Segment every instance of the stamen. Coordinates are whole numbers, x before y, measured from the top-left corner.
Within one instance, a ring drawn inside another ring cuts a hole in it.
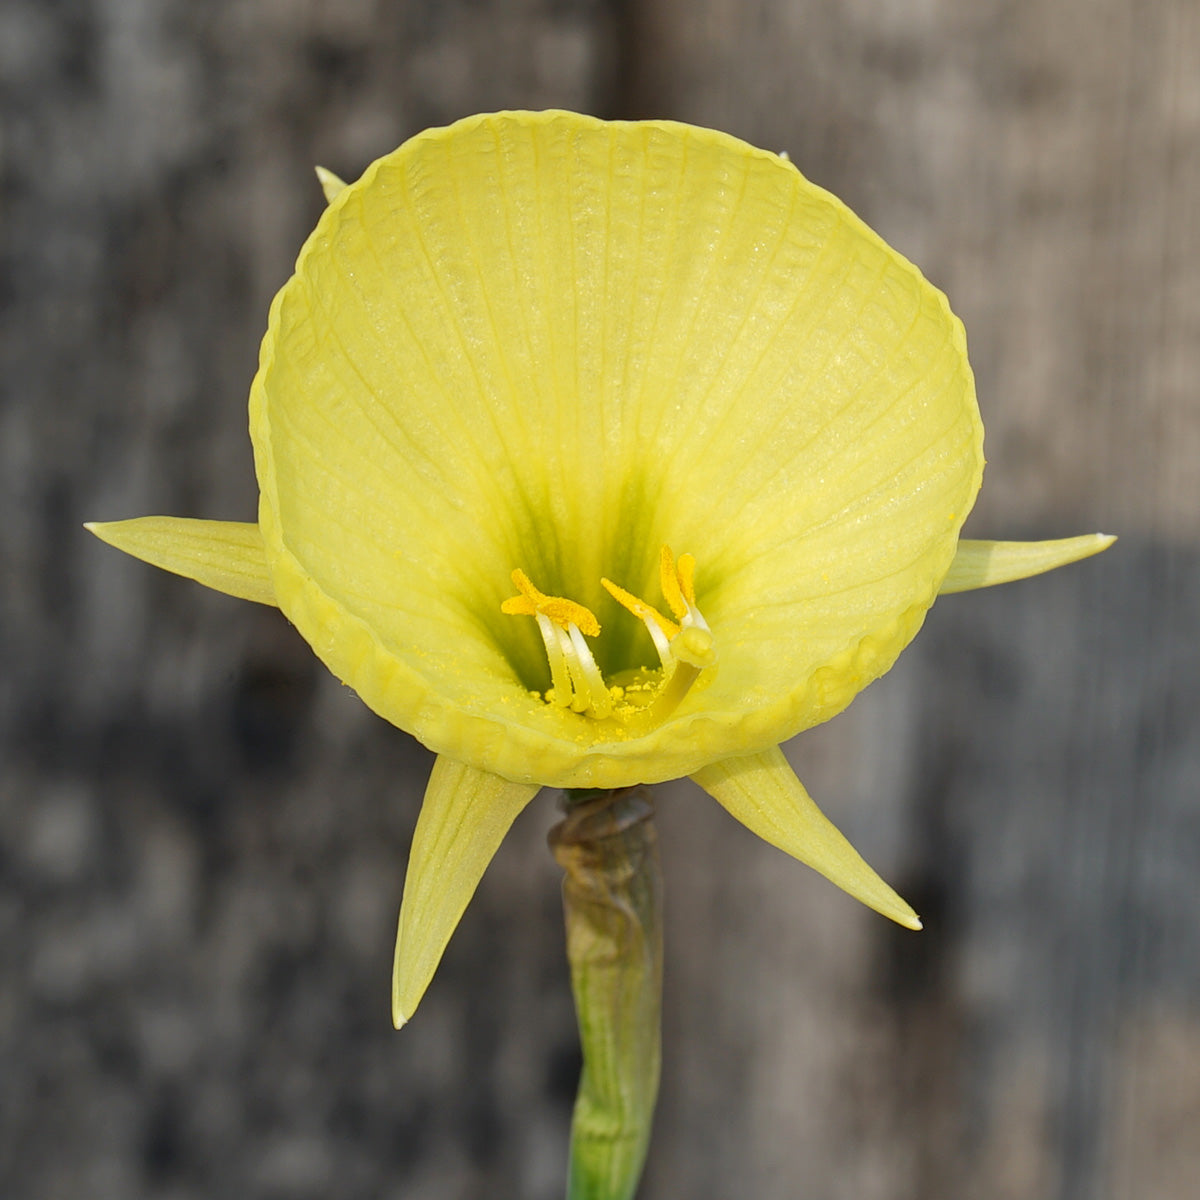
[[[587,697],[588,703],[582,707],[590,711],[593,716],[600,718],[608,716],[612,709],[612,697],[578,626],[571,624],[567,631],[575,653],[569,661],[577,697],[581,694]]]
[[[561,703],[568,703],[573,691],[566,660],[558,638],[559,631],[545,614],[537,613],[536,618],[539,629],[542,635],[551,671],[552,685],[556,698],[560,698]]]
[[[536,618],[544,643],[551,672],[552,692],[548,699],[560,707],[602,718],[611,714],[612,698],[583,635],[596,636],[601,632],[598,621],[587,607],[565,598],[549,596],[538,590],[520,568],[513,570],[511,577],[520,594],[504,601],[500,609],[508,615],[531,615]]]
[[[694,584],[695,558],[690,554],[682,554],[676,563],[668,546],[663,545],[660,557],[660,569],[661,583],[665,599],[683,628],[694,626],[707,630],[707,625],[696,604]]]
[[[672,622],[647,603],[607,579],[602,579],[602,584],[619,603],[643,621],[659,655],[663,670],[664,683],[648,711],[652,721],[657,724],[678,706],[704,669],[716,663],[715,639],[696,604],[694,585],[695,558],[685,553],[676,561],[669,547],[663,544],[660,553],[660,580],[664,598],[679,622]]]
[[[657,651],[664,671],[669,670],[672,665],[670,650],[670,640],[679,633],[679,626],[661,615],[653,607],[606,578],[601,578],[601,585],[624,607],[644,622]]]
[[[546,696],[548,702],[600,720],[614,715],[635,731],[642,725],[657,726],[681,703],[704,669],[715,664],[717,658],[714,638],[696,603],[694,580],[695,558],[686,553],[677,560],[665,544],[660,551],[660,579],[664,598],[677,620],[671,620],[645,601],[604,577],[600,583],[619,604],[643,621],[661,662],[661,678],[655,686],[654,673],[640,669],[643,681],[625,691],[607,686],[583,635],[597,636],[601,629],[592,611],[569,599],[543,594],[520,568],[511,573],[519,594],[501,603],[503,613],[536,617],[546,650],[553,686]],[[633,699],[634,691],[644,696],[650,688],[653,696],[648,705]]]
[[[678,581],[683,598],[690,612],[696,608],[696,600],[694,586],[695,558],[690,554],[682,554],[677,563]]]
[[[660,582],[663,596],[677,620],[682,621],[688,614],[689,608],[681,587],[681,577],[670,549],[665,543],[660,550]],[[691,581],[691,574],[689,570],[689,585]],[[691,558],[690,554],[682,557]]]
[[[561,628],[566,629],[569,624],[576,624],[586,635],[594,637],[599,635],[600,627],[596,617],[584,606],[566,598],[549,596],[539,591],[519,567],[511,573],[512,582],[521,594],[504,601],[501,606],[502,612],[512,615],[544,615]]]

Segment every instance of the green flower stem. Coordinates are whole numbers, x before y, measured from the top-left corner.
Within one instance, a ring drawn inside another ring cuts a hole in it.
[[[564,796],[565,819],[551,831],[549,841],[556,859],[566,872],[563,886],[568,952],[583,1054],[583,1068],[573,1116],[567,1200],[632,1200],[646,1156],[659,1079],[662,966],[662,885],[650,792],[638,787],[613,791],[567,791]]]

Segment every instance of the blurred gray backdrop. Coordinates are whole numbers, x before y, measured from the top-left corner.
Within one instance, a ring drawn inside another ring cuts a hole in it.
[[[503,845],[414,1023],[395,1035],[387,1011],[392,930],[428,756],[328,677],[281,616],[153,571],[89,539],[80,522],[157,512],[251,520],[256,498],[244,406],[269,303],[321,208],[314,161],[349,177],[420,128],[488,108],[553,106],[708,123],[790,155],[809,177],[835,191],[947,292],[968,327],[991,463],[968,535],[1039,538],[1101,529],[1122,535],[1108,555],[1044,579],[941,600],[902,663],[840,718],[788,748],[815,797],[927,919],[922,935],[897,930],[743,831],[688,783],[662,789],[660,827],[669,902],[664,1081],[644,1200],[1187,1200],[1200,1185],[1200,163],[1200,6],[1189,0],[8,0],[0,8],[0,571],[0,1194],[8,1200],[307,1200],[549,1200],[560,1195],[578,1057],[562,947],[556,872],[544,845],[556,798],[543,793]]]

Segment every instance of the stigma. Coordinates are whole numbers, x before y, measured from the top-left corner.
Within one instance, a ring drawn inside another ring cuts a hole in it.
[[[713,636],[697,605],[694,584],[695,558],[687,553],[676,559],[665,544],[660,551],[660,587],[670,618],[644,600],[604,577],[600,584],[624,608],[644,623],[661,664],[657,671],[639,668],[624,673],[624,686],[606,683],[585,639],[600,636],[600,624],[590,609],[575,601],[542,593],[522,569],[513,570],[511,578],[519,594],[502,602],[503,613],[535,617],[548,657],[552,687],[543,695],[546,702],[601,721],[611,719],[634,725],[656,725],[673,712],[705,669],[715,665],[717,658]]]

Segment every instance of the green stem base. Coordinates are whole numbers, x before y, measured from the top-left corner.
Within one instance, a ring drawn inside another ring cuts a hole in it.
[[[573,1115],[567,1200],[633,1200],[645,1160],[659,1080],[662,967],[662,887],[651,796],[645,787],[606,792],[566,792],[564,797],[565,819],[550,832],[549,841],[556,859],[565,871],[563,888],[568,954],[583,1054],[583,1069]]]

